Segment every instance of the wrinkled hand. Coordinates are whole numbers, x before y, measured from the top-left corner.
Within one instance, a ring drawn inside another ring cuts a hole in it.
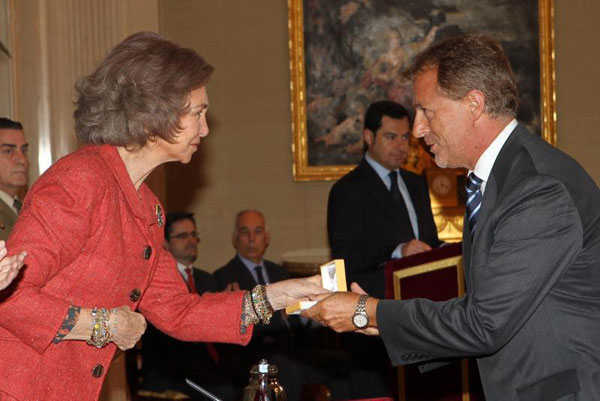
[[[119,349],[124,350],[133,348],[145,331],[147,324],[143,315],[139,313],[132,311],[129,306],[123,306],[116,308],[116,313],[112,313],[109,322],[110,328],[114,327],[114,319],[117,318],[116,328],[116,332],[111,332],[112,336],[111,341],[115,343]]]
[[[1,290],[9,286],[17,275],[20,269],[24,265],[24,261],[27,254],[25,251],[17,255],[9,256],[11,257],[6,256],[8,251],[5,246],[5,242],[0,240],[0,290]]]
[[[379,333],[376,327],[375,311],[378,300],[369,297],[367,301],[367,313],[369,317],[369,326],[364,329],[357,329],[352,320],[360,294],[367,294],[357,283],[352,283],[351,288],[352,292],[338,292],[331,294],[323,294],[315,296],[311,296],[309,299],[319,301],[315,306],[302,312],[302,316],[315,320],[337,332],[357,332],[368,335],[378,335]]]
[[[431,250],[431,246],[423,242],[416,239],[412,239],[402,245],[402,256],[408,256],[419,253]]]
[[[319,294],[330,293],[330,291],[325,289],[321,286],[321,278],[319,274],[308,278],[291,279],[269,284],[266,288],[267,297],[274,310],[279,310],[303,300],[307,300],[309,296]]]
[[[237,291],[241,290],[240,289],[240,287],[238,283],[237,282],[234,282],[227,284],[224,290],[224,292]]]

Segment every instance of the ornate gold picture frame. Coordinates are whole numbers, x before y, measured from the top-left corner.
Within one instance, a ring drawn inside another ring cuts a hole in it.
[[[554,13],[553,0],[537,0],[537,5],[531,1],[513,0],[515,5],[487,6],[483,0],[456,0],[457,7],[434,8],[425,0],[418,10],[406,10],[406,3],[399,0],[383,0],[376,2],[361,2],[346,0],[288,0],[288,17],[291,88],[293,174],[296,181],[334,180],[349,172],[361,157],[360,136],[362,132],[361,117],[369,102],[395,94],[400,102],[410,107],[405,82],[401,85],[392,78],[382,85],[380,62],[384,57],[390,66],[390,56],[400,53],[404,63],[439,36],[443,30],[446,35],[461,32],[485,33],[509,44],[507,52],[511,58],[519,82],[526,86],[523,90],[526,124],[551,144],[556,144],[555,79],[554,44]],[[521,33],[537,24],[537,40],[532,32],[530,42],[536,44],[540,54],[518,45],[524,41]],[[343,69],[337,80],[317,82],[326,72],[336,68]],[[343,66],[327,51],[340,46],[346,50]],[[320,13],[317,21],[304,21],[316,14],[305,15],[305,6]],[[522,61],[530,62],[534,58],[539,61],[539,70],[531,71]],[[321,96],[314,93],[334,87],[338,92]],[[345,110],[337,103],[340,93],[344,98],[344,102],[352,111]],[[511,13],[510,23],[515,25],[508,30],[504,21],[506,13]],[[307,49],[307,36],[319,47]],[[394,24],[393,16],[406,19],[404,24]],[[365,23],[365,16],[377,18],[377,23]],[[520,12],[521,8],[532,11],[530,16]],[[533,89],[539,89],[539,98],[535,93],[528,99]],[[478,5],[464,12],[470,3]],[[385,36],[376,39],[377,33]],[[304,30],[311,26],[310,32]]]

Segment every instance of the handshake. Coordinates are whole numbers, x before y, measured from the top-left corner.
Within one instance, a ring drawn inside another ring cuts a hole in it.
[[[286,314],[300,314],[334,330],[338,332],[347,332],[354,331],[369,335],[379,335],[376,320],[377,299],[368,296],[357,283],[352,283],[350,292],[347,291],[344,261],[339,259],[327,263],[321,266],[321,274],[309,278],[288,280],[271,284],[267,288],[267,295],[275,310],[282,308],[275,295],[279,293],[279,289],[289,293],[284,302]]]

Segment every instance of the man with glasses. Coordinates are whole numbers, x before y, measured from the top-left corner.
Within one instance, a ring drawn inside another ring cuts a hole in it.
[[[193,263],[196,261],[200,239],[197,233],[195,220],[192,213],[177,211],[167,213],[165,228],[165,239],[164,248],[170,252],[177,262],[177,266],[179,271],[186,282],[190,291],[201,294],[205,292],[216,292],[216,282],[211,274],[193,267]]]
[[[142,338],[142,390],[161,392],[169,390],[175,390],[186,394],[194,399],[203,399],[201,395],[185,384],[186,377],[203,386],[223,400],[233,400],[233,388],[227,378],[218,369],[219,355],[213,344],[183,342],[167,336],[155,328],[148,321],[148,327]],[[193,267],[197,257],[200,238],[197,233],[196,225],[193,213],[174,211],[166,215],[164,248],[171,253],[177,263],[177,267],[190,292],[201,294],[216,291],[216,283],[214,277],[209,273]]]
[[[21,208],[21,202],[17,196],[20,190],[24,188],[27,184],[29,162],[28,161],[27,151],[29,146],[25,139],[22,124],[7,118],[0,118],[0,240],[6,240],[9,236],[12,229],[16,221]]]

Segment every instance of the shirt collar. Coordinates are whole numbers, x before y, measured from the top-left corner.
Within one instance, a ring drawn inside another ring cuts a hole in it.
[[[386,168],[379,163],[371,157],[367,151],[365,154],[365,159],[369,165],[373,168],[380,178],[386,182],[388,182],[385,180],[389,180],[389,174],[391,171]]]
[[[238,253],[237,255],[238,257],[246,267],[246,268],[252,272],[254,272],[254,268],[257,266],[260,266],[264,268],[264,262],[265,261],[261,260],[260,263],[256,263],[246,258],[245,258]]]
[[[181,275],[187,280],[187,270],[188,268],[192,268],[192,264],[188,265],[183,264],[178,261],[177,262],[177,267]]]
[[[504,144],[517,125],[516,119],[512,119],[497,136],[482,154],[478,160],[473,171],[477,177],[484,181],[482,188],[482,193],[485,191],[485,184],[488,180],[495,161]]]
[[[14,203],[14,197],[12,197],[8,194],[3,191],[0,191],[0,199],[16,213],[16,211],[13,205]]]

